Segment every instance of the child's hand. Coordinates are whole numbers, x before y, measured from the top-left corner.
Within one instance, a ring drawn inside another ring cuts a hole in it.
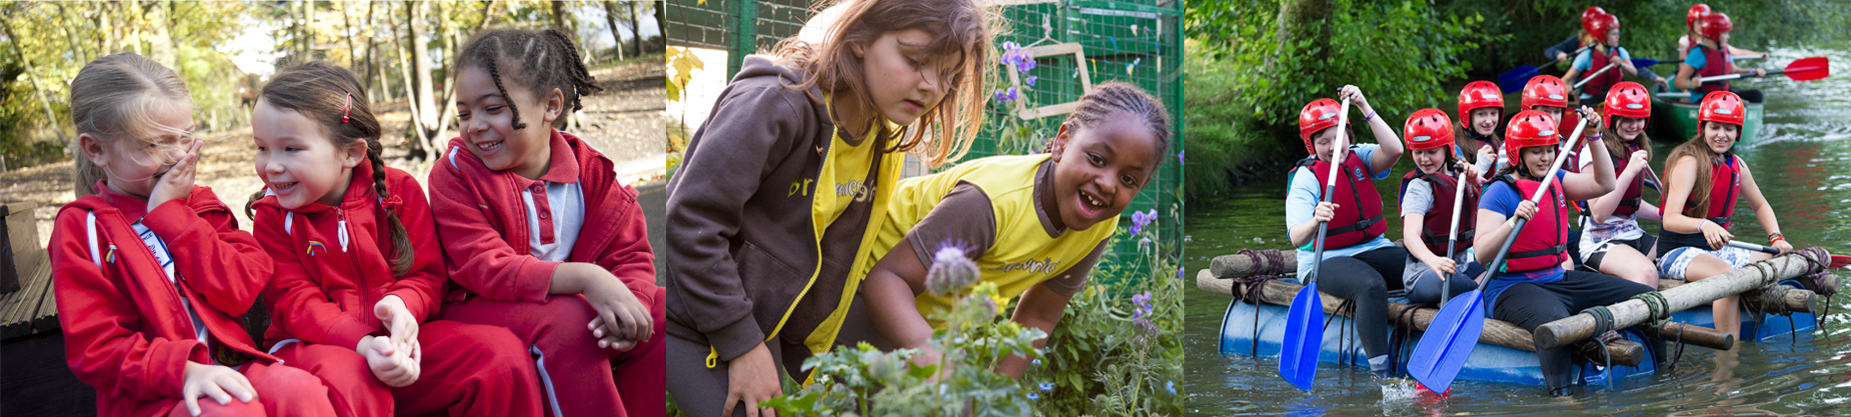
[[[1649,157],[1647,152],[1642,149],[1631,153],[1628,165],[1628,171],[1636,171],[1644,169],[1649,163]]]
[[[1353,85],[1346,85],[1338,91],[1339,100],[1344,98],[1348,98],[1356,105],[1363,109],[1370,109],[1366,99],[1361,92],[1359,88]]]
[[[1523,200],[1517,207],[1514,213],[1515,218],[1527,219],[1531,219],[1537,211],[1537,207],[1536,203],[1528,200]]]
[[[421,370],[419,363],[410,359],[408,353],[400,349],[386,337],[367,336],[360,341],[356,349],[366,360],[369,368],[375,376],[388,386],[397,387],[402,387],[410,385],[416,381]]]
[[[160,205],[170,200],[186,198],[192,191],[195,181],[195,175],[199,151],[204,142],[195,138],[189,147],[187,152],[164,173],[158,176],[154,185],[149,194],[147,210],[152,211]]]
[[[256,400],[257,396],[253,386],[244,375],[228,367],[216,365],[208,365],[187,361],[183,373],[183,397],[185,406],[191,415],[198,416],[202,412],[197,402],[200,396],[207,396],[222,405],[228,405],[234,397],[245,403]]]
[[[1581,119],[1586,126],[1586,130],[1591,131],[1588,133],[1597,132],[1602,128],[1602,118],[1593,108],[1583,105],[1578,111]],[[1586,133],[1584,136],[1588,136]]]
[[[602,268],[583,268],[582,271],[593,276],[583,277],[586,285],[583,295],[598,313],[598,318],[602,320],[605,334],[634,342],[649,340],[653,334],[653,321],[648,307],[642,304],[622,281]]]
[[[1313,221],[1322,223],[1323,222],[1328,222],[1334,218],[1334,211],[1338,205],[1332,202],[1322,202],[1315,208],[1314,212]]]
[[[1720,250],[1727,245],[1728,241],[1732,239],[1734,235],[1718,224],[1705,219],[1700,222],[1700,231],[1705,235],[1706,241],[1710,244],[1711,250]]]
[[[1455,274],[1456,263],[1453,259],[1437,256],[1433,256],[1423,262],[1428,268],[1443,277],[1449,276]]]
[[[638,342],[624,339],[619,337],[614,333],[607,331],[604,320],[600,317],[594,317],[587,327],[593,334],[598,339],[597,343],[600,348],[606,348],[621,351],[627,351],[634,347]]]
[[[421,363],[421,345],[419,341],[419,333],[420,325],[416,318],[411,314],[401,298],[395,295],[389,295],[380,300],[374,307],[376,316],[386,325],[390,341],[396,345],[396,349],[405,352],[412,362]]]

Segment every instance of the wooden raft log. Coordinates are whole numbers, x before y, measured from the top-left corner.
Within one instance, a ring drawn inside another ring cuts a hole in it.
[[[1730,349],[1736,341],[1732,335],[1714,329],[1677,322],[1667,322],[1655,330],[1667,341],[1683,343],[1720,350]],[[1530,333],[1508,322],[1487,318],[1484,323],[1479,342],[1534,352],[1533,338]],[[1391,301],[1387,303],[1391,321],[1397,326],[1411,328],[1423,332],[1427,330],[1437,313],[1438,309],[1414,307]],[[1261,301],[1277,305],[1288,305],[1302,286],[1287,282],[1270,280],[1261,286]],[[1209,270],[1201,270],[1197,276],[1197,287],[1202,290],[1232,296],[1234,288],[1240,284],[1233,280],[1216,278]],[[1642,357],[1637,350],[1631,350],[1637,343],[1624,341],[1609,344],[1610,353],[1616,359],[1614,364],[1628,364],[1620,358]],[[1336,306],[1343,301],[1331,295],[1320,293],[1327,314],[1336,314]],[[1405,315],[1407,309],[1416,309],[1412,315]],[[1412,321],[1402,321],[1403,317]],[[1638,363],[1631,362],[1630,367]]]
[[[1684,284],[1661,292],[1667,304],[1666,314],[1708,304],[1714,300],[1779,283],[1783,280],[1810,273],[1815,265],[1802,254],[1789,253],[1714,277]],[[1539,326],[1533,336],[1536,348],[1547,349],[1585,340],[1595,335],[1598,323],[1594,314],[1582,313]],[[1606,307],[1612,314],[1611,328],[1625,328],[1651,320],[1651,311],[1644,300],[1632,299]]]
[[[1742,297],[1752,310],[1773,314],[1802,313],[1815,313],[1820,311],[1819,294],[1809,290],[1777,284],[1743,292]],[[1661,292],[1684,285],[1684,281],[1668,280],[1661,280],[1659,286]],[[1817,285],[1827,285],[1836,287],[1837,277],[1829,274],[1820,279]]]

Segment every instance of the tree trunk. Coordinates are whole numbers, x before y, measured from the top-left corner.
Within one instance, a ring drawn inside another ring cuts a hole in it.
[[[414,115],[419,119],[419,125],[421,129],[421,146],[428,152],[427,157],[436,155],[435,138],[429,136],[433,133],[430,128],[435,124],[437,116],[431,74],[430,54],[424,37],[426,32],[425,19],[426,15],[423,2],[408,2],[408,13],[410,17],[408,39],[411,44],[411,69],[416,80],[416,93],[415,97],[417,104]]]
[[[623,60],[625,55],[623,45],[624,45],[616,18],[616,8],[613,1],[607,0],[600,2],[613,38],[613,48],[617,53],[617,60]]]
[[[78,59],[86,63],[94,59],[79,40],[72,28],[74,26],[70,19],[72,13],[67,12],[63,2],[53,2],[60,16],[61,26],[73,51]]]
[[[555,27],[569,34],[575,34],[574,20],[571,17],[564,1],[554,1],[550,3]]]
[[[1334,8],[1331,0],[1287,0],[1281,2],[1278,20],[1278,27],[1275,34],[1277,47],[1274,54],[1268,57],[1266,66],[1270,68],[1276,63],[1277,57],[1283,53],[1286,45],[1294,45],[1299,39],[1312,38],[1314,45],[1310,46],[1318,51],[1314,57],[1305,58],[1312,62],[1321,62],[1328,53],[1328,20]]]
[[[658,34],[666,39],[666,34],[665,32],[667,23],[666,14],[666,5],[665,1],[652,1],[652,5],[655,19],[655,26],[658,30]],[[665,53],[666,49],[661,50]]]
[[[4,29],[7,38],[13,40],[9,43],[23,66],[34,91],[41,102],[49,127],[56,133],[60,140],[75,157],[82,157],[77,150],[78,145],[63,132],[58,119],[53,111],[49,100],[36,75],[38,70],[24,53],[18,35],[11,29],[11,19],[5,16],[0,16],[0,29]]]
[[[412,35],[399,36],[398,31],[399,24],[388,25],[394,28],[393,32],[394,41],[399,47],[395,48],[400,66],[400,80],[405,102],[412,117],[408,117],[411,125],[407,127],[410,137],[416,141],[412,144],[419,147],[425,146],[427,140],[424,136],[422,124],[419,114],[419,105],[414,88],[413,76],[414,68],[406,51]],[[408,9],[416,7],[408,1],[406,6]],[[411,12],[407,11],[408,17]]]
[[[639,56],[643,54],[642,49],[642,38],[638,7],[644,4],[639,0],[631,0],[627,2],[629,7],[632,35],[633,56]]]

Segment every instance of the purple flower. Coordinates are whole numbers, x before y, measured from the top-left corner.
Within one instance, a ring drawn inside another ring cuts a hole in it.
[[[1004,90],[995,91],[994,100],[999,103],[1005,103],[1019,99],[1019,94],[1017,89],[1015,86],[1011,86]]]
[[[1185,274],[1185,269],[1182,267],[1178,267],[1177,270],[1177,278],[1182,279],[1180,278],[1184,278]]]
[[[1054,388],[1056,384],[1052,383],[1039,383],[1039,389],[1043,391],[1049,391]]]
[[[1026,397],[1030,400],[1037,400],[1039,399],[1039,395],[1035,393],[1028,393]]]
[[[1025,74],[1037,66],[1036,60],[1023,53],[1018,53],[1018,70]]]
[[[1181,164],[1185,164],[1185,162],[1184,155],[1185,151],[1179,151],[1178,156],[1178,163]]]
[[[1026,84],[1031,87],[1034,87],[1039,76],[1030,75],[1026,80]]]
[[[1133,296],[1133,301],[1136,306],[1133,311],[1133,319],[1140,319],[1148,316],[1154,310],[1154,306],[1150,302],[1153,296],[1151,292],[1147,291]]]

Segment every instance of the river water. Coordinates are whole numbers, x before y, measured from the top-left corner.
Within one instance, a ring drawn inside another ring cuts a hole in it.
[[[1621,381],[1612,388],[1586,387],[1569,402],[1546,397],[1542,387],[1467,381],[1455,382],[1452,397],[1440,401],[1414,395],[1409,383],[1377,383],[1366,370],[1322,364],[1313,392],[1300,391],[1277,376],[1277,357],[1225,356],[1217,353],[1219,326],[1231,297],[1190,288],[1186,290],[1187,415],[1605,415],[1835,415],[1851,412],[1851,318],[1836,311],[1851,311],[1851,297],[1836,298],[1824,329],[1792,339],[1740,344],[1734,353],[1689,347],[1679,365],[1667,374]],[[1759,186],[1775,208],[1783,232],[1796,247],[1821,246],[1834,253],[1851,254],[1851,164],[1851,79],[1844,73],[1851,51],[1774,48],[1768,62],[1746,64],[1770,69],[1804,56],[1827,56],[1833,63],[1833,78],[1803,83],[1780,78],[1740,83],[1741,87],[1762,89],[1767,95],[1766,115],[1760,138],[1735,147],[1756,175]],[[1284,235],[1284,173],[1238,187],[1213,200],[1192,202],[1187,211],[1186,264],[1191,272],[1207,267],[1210,258],[1244,248],[1277,249],[1289,247]],[[1753,243],[1766,233],[1743,204],[1732,233]],[[1391,180],[1377,181],[1389,213],[1397,213],[1394,199],[1399,177],[1414,165],[1404,157]],[[1658,141],[1653,168],[1663,170],[1663,158],[1678,141]],[[1399,221],[1393,221],[1389,238],[1399,239]],[[1648,230],[1657,231],[1657,223],[1645,222]],[[1645,197],[1657,201],[1657,193],[1649,190]],[[1437,107],[1453,109],[1449,101]]]

